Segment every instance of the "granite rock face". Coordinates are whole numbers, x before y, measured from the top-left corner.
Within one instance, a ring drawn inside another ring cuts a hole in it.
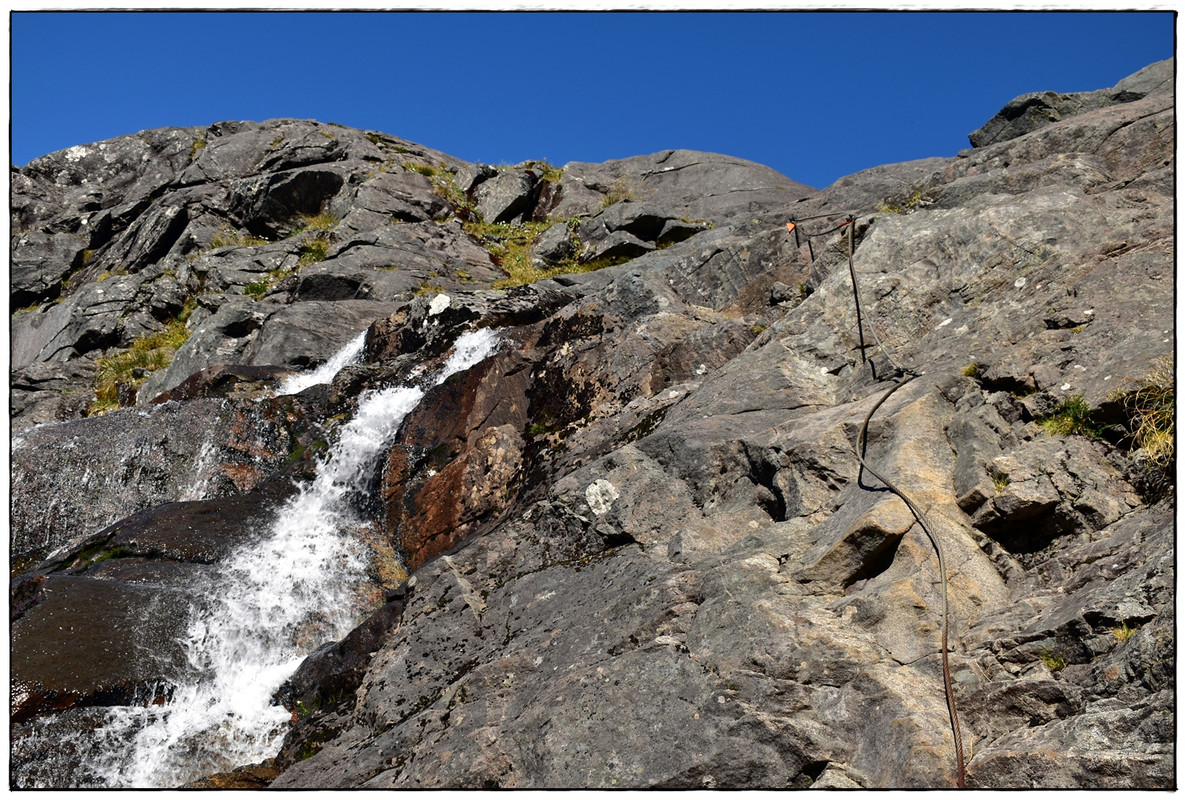
[[[318,646],[276,694],[293,724],[272,762],[227,765],[198,785],[346,788],[931,788],[956,784],[956,756],[940,663],[942,596],[935,550],[906,505],[859,465],[856,448],[862,423],[894,383],[893,360],[919,373],[871,416],[865,457],[923,508],[945,552],[952,678],[970,788],[1168,788],[1174,786],[1174,462],[1137,435],[1138,413],[1173,353],[1174,105],[1159,64],[1089,98],[1061,98],[1057,118],[1021,129],[1010,103],[974,151],[873,168],[818,191],[740,159],[677,150],[601,164],[475,166],[386,135],[288,120],[153,132],[40,158],[13,178],[24,309],[14,315],[13,647],[16,781],[68,787],[75,778],[50,771],[40,730],[88,731],[102,706],[153,702],[179,659],[174,621],[154,612],[219,564],[253,524],[321,464],[312,454],[369,390],[407,384],[440,363],[462,331],[494,327],[502,343],[488,358],[426,391],[389,443],[358,506],[407,579],[376,575],[374,608],[347,637]],[[171,324],[185,307],[190,336],[168,365],[145,376],[128,408],[87,418],[97,370],[144,333]],[[360,356],[320,385],[277,397],[279,378],[318,366],[365,329]],[[506,229],[522,231],[523,259],[550,273],[525,286],[493,288],[511,262]],[[145,175],[100,166],[146,152]],[[64,636],[48,623],[64,617],[87,636]],[[74,669],[102,647],[125,655]],[[864,312],[857,327],[848,243]],[[155,620],[142,639],[127,639],[132,621]]]
[[[982,127],[968,136],[973,147],[981,147],[1015,138],[1056,121],[1089,111],[1141,99],[1150,94],[1173,93],[1174,67],[1173,60],[1169,59],[1151,65],[1121,81],[1115,87],[1088,92],[1062,93],[1050,91],[1024,94],[1011,101]]]

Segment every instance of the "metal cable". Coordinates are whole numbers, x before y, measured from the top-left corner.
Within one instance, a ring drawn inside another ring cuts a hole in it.
[[[873,415],[889,397],[920,374],[903,367],[894,359],[870,325],[869,330],[878,347],[901,377],[882,396],[866,415],[859,432],[857,454],[861,467],[872,475],[905,503],[929,539],[937,557],[941,595],[941,658],[945,697],[947,703],[955,748],[957,781],[958,788],[965,788],[966,773],[961,729],[957,713],[949,663],[949,618],[948,579],[945,559],[941,542],[932,529],[923,510],[903,491],[869,465],[865,458],[868,428]],[[813,234],[805,232],[810,246],[810,237],[826,235],[848,224],[848,264],[855,302],[862,361],[868,361],[876,379],[873,362],[865,356],[864,327],[859,284],[854,264],[854,239],[855,217],[850,214],[845,222],[834,229]],[[798,231],[797,223],[792,219],[791,230]]]
[[[864,420],[859,433],[857,454],[861,466],[906,504],[929,539],[937,556],[941,594],[941,657],[944,688],[954,740],[956,758],[957,788],[965,788],[965,768],[961,730],[957,713],[949,662],[949,609],[947,572],[943,549],[939,540],[927,520],[926,514],[906,493],[869,465],[865,458],[868,428],[873,415],[890,396],[915,378],[916,374],[906,374],[885,393],[870,410]]]
[[[850,217],[845,223],[849,225],[848,234],[848,261],[850,276],[853,286],[861,345],[862,360],[865,361],[863,329],[863,319],[858,281],[854,263],[854,238],[855,218]],[[875,327],[869,324],[869,331],[880,350],[899,373],[914,373],[914,371],[902,367],[893,357],[878,336]]]

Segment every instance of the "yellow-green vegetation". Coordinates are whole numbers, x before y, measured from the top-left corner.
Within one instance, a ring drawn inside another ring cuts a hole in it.
[[[1067,664],[1065,656],[1062,652],[1046,648],[1039,653],[1039,657],[1043,664],[1053,672],[1061,671]]]
[[[423,283],[415,289],[413,293],[417,296],[429,294],[444,294],[445,292],[444,288],[438,284],[428,283]]]
[[[261,279],[245,285],[244,290],[244,294],[252,297],[257,300],[263,297],[271,286],[272,282],[266,279]]]
[[[1128,640],[1131,636],[1137,632],[1138,628],[1136,627],[1130,627],[1126,622],[1122,622],[1120,626],[1111,628],[1111,631],[1118,641],[1123,642]]]
[[[257,300],[262,299],[272,287],[276,285],[281,279],[289,275],[293,274],[293,270],[280,269],[270,271],[265,277],[246,285],[243,290],[244,294],[248,295]]]
[[[324,210],[316,214],[300,215],[298,227],[294,235],[300,236],[306,234],[299,245],[298,269],[325,260],[328,256],[331,240],[331,232],[337,225],[340,220],[332,213]],[[272,274],[274,279],[291,273],[287,271],[280,271]]]
[[[530,248],[536,237],[552,224],[544,222],[528,222],[523,224],[468,222],[463,224],[463,230],[480,241],[509,276],[495,285],[514,286],[538,280],[537,274],[542,272],[532,264]]]
[[[545,160],[530,160],[518,165],[518,168],[531,169],[537,169],[541,171],[540,179],[546,182],[553,183],[559,183],[563,176],[563,168],[553,166]]]
[[[196,301],[190,298],[176,319],[169,323],[164,330],[138,338],[127,350],[98,360],[95,390],[96,398],[88,410],[88,415],[100,414],[120,408],[119,387],[125,385],[134,389],[144,382],[150,373],[166,367],[170,364],[177,350],[188,340],[190,334],[185,322],[196,307]]]
[[[471,222],[463,222],[463,229],[481,242],[503,270],[507,273],[507,277],[493,283],[496,289],[509,288],[530,283],[561,274],[593,271],[621,262],[627,259],[602,259],[583,263],[572,257],[554,265],[539,267],[532,260],[531,245],[540,234],[555,224],[571,224],[573,220],[560,221],[530,222],[520,224]]]
[[[979,366],[975,363],[970,363],[961,370],[961,375],[975,379],[980,376]]]
[[[1064,399],[1057,409],[1050,415],[1038,421],[1040,426],[1050,435],[1081,435],[1091,439],[1098,440],[1102,438],[1098,428],[1090,419],[1090,408],[1081,394]]]
[[[300,253],[298,263],[300,267],[306,266],[323,261],[327,258],[330,241],[328,237],[324,236],[314,236],[305,240],[300,247]]]
[[[338,218],[330,212],[324,210],[314,215],[301,215],[299,218],[300,224],[298,232],[319,231],[331,231],[339,222]]]
[[[403,164],[405,169],[431,178],[437,176],[441,173],[442,169],[429,164],[417,162],[407,162]]]
[[[994,488],[998,493],[1004,490],[1011,482],[1010,476],[1006,473],[992,473],[992,477]]]
[[[189,156],[189,161],[192,162],[197,156],[207,145],[207,141],[203,138],[200,137],[195,139],[191,147],[191,150]]]
[[[211,241],[211,248],[218,248],[230,246],[256,246],[268,243],[266,239],[248,234],[225,225],[214,236]]]
[[[614,183],[602,199],[600,208],[605,209],[614,204],[623,200],[631,200],[636,199],[637,189],[636,185],[632,183],[628,183],[624,178],[619,178]]]
[[[1167,356],[1157,360],[1147,375],[1140,379],[1128,379],[1136,388],[1120,392],[1114,398],[1122,401],[1132,421],[1135,442],[1157,466],[1168,466],[1175,458],[1175,408],[1174,363],[1172,357]]]
[[[930,205],[934,202],[924,194],[921,187],[915,185],[906,195],[888,198],[879,205],[876,210],[882,213],[899,214],[905,214]]]

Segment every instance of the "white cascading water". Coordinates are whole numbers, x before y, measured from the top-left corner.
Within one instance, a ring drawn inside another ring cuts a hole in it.
[[[347,500],[351,493],[364,490],[384,446],[425,393],[420,387],[400,387],[363,394],[355,417],[343,427],[326,457],[318,464],[316,478],[305,484],[281,507],[265,536],[231,556],[192,604],[185,645],[188,655],[188,675],[175,681],[170,701],[161,706],[115,708],[100,734],[104,754],[96,765],[103,785],[114,787],[173,787],[232,767],[259,762],[276,754],[292,716],[272,699],[278,688],[318,645],[344,637],[365,611],[366,555],[355,535],[363,524]],[[485,329],[461,335],[435,383],[476,364],[492,352],[497,342],[496,331]]]
[[[365,346],[366,334],[365,329],[344,346],[340,351],[319,367],[311,371],[290,375],[282,381],[277,391],[279,395],[297,394],[305,389],[318,384],[331,382],[341,369],[357,361]]]

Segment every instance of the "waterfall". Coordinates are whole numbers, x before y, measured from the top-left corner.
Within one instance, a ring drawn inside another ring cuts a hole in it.
[[[357,413],[339,432],[335,443],[317,465],[316,477],[306,483],[279,509],[265,534],[218,565],[218,574],[195,592],[184,642],[188,660],[186,674],[173,681],[171,699],[162,706],[112,708],[102,729],[95,765],[102,785],[113,787],[171,787],[275,755],[291,722],[291,713],[274,703],[273,695],[307,655],[323,643],[342,638],[366,611],[366,554],[354,534],[367,523],[356,515],[347,497],[364,489],[385,446],[426,391],[413,385],[369,392],[360,397]],[[497,332],[485,329],[460,336],[449,359],[436,375],[436,384],[482,360],[495,349]]]
[[[312,371],[293,374],[284,379],[279,386],[276,394],[283,395],[296,394],[314,385],[331,382],[342,368],[357,361],[363,350],[366,338],[365,329],[322,365]]]

